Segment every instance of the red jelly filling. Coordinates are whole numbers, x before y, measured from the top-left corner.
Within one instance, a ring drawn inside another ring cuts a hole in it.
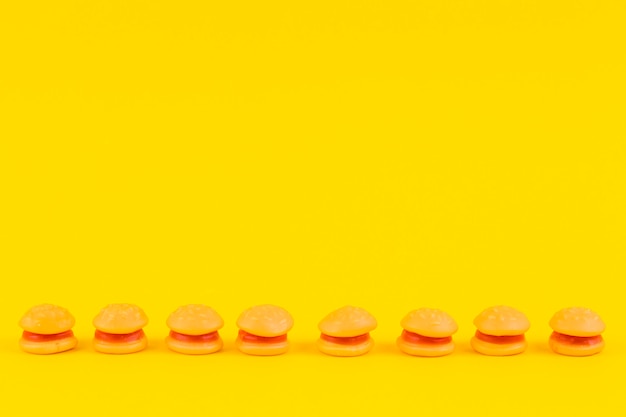
[[[369,333],[357,336],[351,337],[336,337],[327,335],[323,333],[321,335],[321,339],[332,343],[344,345],[356,345],[369,341],[370,337]]]
[[[183,342],[190,343],[206,343],[216,341],[219,339],[219,335],[217,331],[211,333],[200,335],[187,335],[179,333],[174,331],[170,331],[169,336],[173,339]]]
[[[424,336],[419,334],[404,330],[402,334],[402,339],[410,343],[417,344],[432,344],[436,345],[449,343],[453,340],[451,336],[440,338],[436,338]]]
[[[557,332],[553,332],[551,336],[552,339],[560,343],[562,343],[577,346],[592,346],[602,342],[603,340],[602,336],[600,335],[589,337],[583,337],[573,336],[562,334]]]
[[[114,334],[103,332],[99,330],[95,330],[95,338],[99,340],[104,342],[115,343],[127,343],[134,342],[140,340],[144,337],[144,333],[142,329],[138,330],[138,331],[127,334]]]
[[[521,342],[525,340],[524,334],[512,336],[498,336],[488,335],[483,333],[477,330],[475,335],[478,339],[489,343],[498,344],[511,344]]]
[[[26,340],[34,342],[46,342],[55,341],[67,338],[73,337],[73,330],[68,330],[68,331],[56,334],[47,335],[41,334],[33,333],[26,331],[23,332],[22,337]]]
[[[281,343],[287,341],[287,336],[286,334],[274,337],[266,337],[254,335],[244,331],[245,330],[239,330],[239,337],[243,342],[258,343],[264,343],[268,344],[275,343]]]

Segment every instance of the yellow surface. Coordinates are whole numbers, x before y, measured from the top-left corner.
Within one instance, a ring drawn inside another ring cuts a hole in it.
[[[437,1],[112,1],[0,1],[0,275],[3,296],[0,306],[0,415],[305,415],[607,415],[617,415],[623,407],[626,337],[623,295],[626,208],[624,2],[619,0]],[[295,318],[290,353],[277,357],[251,357],[234,350],[237,315],[246,308],[263,302],[284,306]],[[180,356],[165,349],[166,318],[177,306],[189,303],[210,304],[225,319],[223,352],[201,357]],[[65,306],[75,315],[79,349],[49,358],[20,353],[18,320],[29,307],[45,301]],[[148,350],[128,357],[93,353],[91,320],[104,305],[116,302],[137,303],[150,315]],[[374,350],[361,358],[335,358],[316,352],[317,323],[325,314],[347,303],[364,307],[378,319]],[[506,303],[526,313],[531,322],[528,351],[519,357],[483,357],[471,351],[472,320],[483,308]],[[444,309],[459,323],[456,353],[443,358],[423,359],[400,354],[395,345],[403,315],[420,306]],[[557,309],[578,304],[597,310],[607,324],[605,352],[590,358],[561,357],[548,350],[549,320]]]

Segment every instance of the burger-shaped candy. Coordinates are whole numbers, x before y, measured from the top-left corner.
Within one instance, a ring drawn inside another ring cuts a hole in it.
[[[218,332],[223,326],[224,322],[220,315],[211,308],[207,306],[198,304],[193,304],[180,307],[169,316],[166,323],[170,329],[170,333],[166,340],[167,347],[176,352],[193,355],[214,353],[222,349],[223,342]]]
[[[334,356],[349,357],[362,355],[367,353],[372,349],[374,342],[369,333],[377,327],[377,321],[372,315],[362,308],[351,306],[346,306],[332,312],[328,315],[319,323],[318,327],[321,332],[320,338],[318,341],[318,348],[323,353]]]
[[[138,352],[146,348],[148,343],[145,335],[143,329],[148,323],[148,318],[141,308],[132,304],[110,304],[101,310],[99,314],[93,319],[93,324],[96,328],[94,339],[94,346],[95,350],[103,353],[116,354],[126,354]]]
[[[564,355],[571,356],[589,356],[598,353],[603,349],[605,344],[601,334],[605,329],[605,325],[598,314],[589,309],[580,307],[572,307],[561,310],[554,315],[550,321],[550,325],[553,330],[549,340],[549,345],[554,352]]]
[[[521,312],[511,307],[505,306],[495,306],[485,310],[475,318],[474,323],[477,328],[475,335],[471,340],[472,347],[478,352],[485,355],[496,356],[505,356],[518,354],[524,352],[527,346],[525,337],[525,333],[530,327],[530,323],[526,316]]]
[[[294,322],[292,317],[287,311],[280,307],[272,305],[259,305],[246,310],[240,315],[237,321],[237,325],[240,329],[236,342],[236,345],[241,352],[252,355],[263,356],[269,356],[282,354],[288,351],[289,345],[287,338],[287,333],[293,326]]]
[[[64,308],[50,304],[42,304],[34,307],[27,311],[20,321],[19,324],[23,331],[19,344],[22,350],[29,353],[40,354],[51,354],[63,352],[73,349],[77,344],[77,340],[74,335],[72,329],[75,323],[75,319],[69,311]]]
[[[402,319],[401,324],[404,329],[401,335],[397,340],[397,344],[400,350],[410,355],[431,357],[442,356],[452,353],[454,350],[454,343],[451,336],[459,329],[454,319],[445,312],[437,309],[423,308],[410,312]]]

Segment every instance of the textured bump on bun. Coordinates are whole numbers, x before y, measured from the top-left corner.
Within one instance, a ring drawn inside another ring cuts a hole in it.
[[[135,353],[144,350],[148,345],[147,337],[144,336],[140,339],[135,341],[129,342],[108,342],[96,339],[94,339],[94,349],[99,352],[103,353],[112,354],[126,354]]]
[[[279,306],[269,305],[263,305],[255,306],[242,312],[237,321],[237,326],[241,329],[253,335],[265,337],[274,337],[286,334],[293,326],[294,322],[292,316],[284,309]]]
[[[530,327],[530,323],[526,316],[521,312],[511,307],[505,306],[495,306],[486,309],[477,316],[473,322],[480,332],[488,335],[499,336],[513,336],[525,333]]]
[[[75,319],[69,311],[62,307],[50,304],[42,304],[33,307],[27,311],[20,321],[19,326],[24,330],[33,333],[46,335],[62,333],[66,331],[71,330],[75,323]]]
[[[23,338],[20,339],[19,344],[20,348],[24,351],[30,353],[43,355],[61,353],[72,349],[77,346],[77,339],[72,334],[72,336],[57,340],[41,342],[30,341]]]
[[[243,341],[239,336],[235,343],[236,347],[243,353],[256,356],[273,356],[283,354],[287,352],[289,348],[289,342],[286,340],[282,342],[274,343],[263,343],[247,342]]]
[[[412,343],[405,340],[401,336],[397,338],[397,345],[402,352],[415,356],[432,357],[438,357],[450,354],[454,351],[455,347],[453,340],[445,344],[426,344]]]
[[[166,322],[167,326],[172,330],[179,333],[187,335],[201,335],[211,333],[222,328],[224,324],[222,317],[214,310],[206,305],[196,304],[191,304],[180,307],[169,316]]]
[[[318,327],[321,332],[327,335],[337,337],[352,337],[362,335],[368,333],[377,327],[377,321],[372,315],[363,308],[351,306],[345,306],[330,313],[319,323]]]
[[[458,330],[458,326],[452,317],[442,310],[426,308],[420,308],[409,313],[402,319],[401,324],[403,328],[411,332],[425,336],[435,338],[439,338],[451,336]]]
[[[334,343],[320,338],[317,342],[318,349],[323,353],[328,355],[342,357],[351,357],[363,355],[369,352],[374,347],[374,340],[370,338],[364,342],[354,345],[346,345]]]
[[[519,354],[525,351],[527,346],[526,339],[518,342],[505,344],[499,344],[491,343],[481,340],[474,336],[471,340],[471,345],[474,350],[479,353],[490,356],[507,356]]]
[[[174,339],[168,336],[166,339],[166,344],[169,349],[176,352],[191,355],[198,355],[214,353],[221,350],[223,346],[223,342],[221,338],[208,342],[201,343],[195,342],[185,342]]]
[[[570,307],[558,311],[552,318],[549,323],[552,329],[559,333],[572,336],[585,337],[589,337],[601,334],[605,329],[605,324],[597,313],[587,308],[579,307]]]
[[[549,346],[554,352],[562,355],[580,357],[586,356],[590,356],[601,352],[605,345],[604,339],[599,343],[587,346],[581,345],[573,345],[565,343],[560,342],[551,337],[550,336],[549,342]]]
[[[148,318],[141,308],[132,304],[110,304],[102,309],[99,313],[93,320],[93,325],[100,331],[112,334],[127,334],[132,333],[141,329],[148,324]]]

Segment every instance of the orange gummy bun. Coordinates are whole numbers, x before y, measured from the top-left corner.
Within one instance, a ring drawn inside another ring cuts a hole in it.
[[[348,357],[359,356],[367,353],[374,347],[374,341],[370,336],[370,332],[377,328],[377,321],[369,312],[362,308],[351,306],[345,306],[330,313],[320,321],[318,327],[321,333],[320,337],[317,344],[320,351],[325,354],[333,356]]]
[[[518,354],[524,352],[527,346],[525,337],[525,333],[530,327],[530,323],[526,316],[521,312],[511,307],[505,306],[495,306],[487,309],[482,312],[475,318],[474,323],[477,329],[475,334],[470,341],[473,349],[479,353],[490,356],[506,356]]]
[[[34,307],[27,311],[18,323],[23,330],[22,336],[19,342],[20,348],[25,352],[37,354],[51,354],[63,352],[75,348],[77,344],[77,340],[73,333],[72,328],[76,321],[69,311],[62,307],[50,304],[42,304]]]
[[[587,308],[579,307],[570,307],[558,311],[552,318],[549,323],[553,331],[549,340],[549,344],[552,350],[557,353],[568,356],[588,356],[596,354],[603,350],[605,343],[601,334],[605,329],[605,324],[597,313]]]
[[[273,305],[266,304],[252,307],[244,311],[239,317],[237,321],[237,325],[240,330],[235,343],[238,349],[242,352],[250,355],[265,356],[270,356],[282,354],[288,351],[289,347],[289,343],[287,339],[287,334],[293,326],[294,322],[292,316],[283,308]]]
[[[138,352],[145,349],[148,344],[143,328],[148,324],[148,318],[141,308],[132,304],[110,304],[102,309],[99,313],[93,320],[93,324],[96,329],[94,340],[94,346],[95,350],[102,353],[115,354],[126,354]]]
[[[397,344],[400,350],[410,355],[417,356],[434,357],[448,355],[454,351],[454,343],[451,336],[458,330],[458,326],[452,317],[442,310],[426,308],[410,311],[402,320],[401,324],[404,330],[397,340]]]
[[[221,316],[214,310],[206,305],[196,304],[192,304],[180,307],[169,316],[166,322],[171,331],[166,340],[166,345],[172,350],[179,353],[195,355],[215,353],[223,348],[223,342],[218,332],[223,327],[224,322]]]

